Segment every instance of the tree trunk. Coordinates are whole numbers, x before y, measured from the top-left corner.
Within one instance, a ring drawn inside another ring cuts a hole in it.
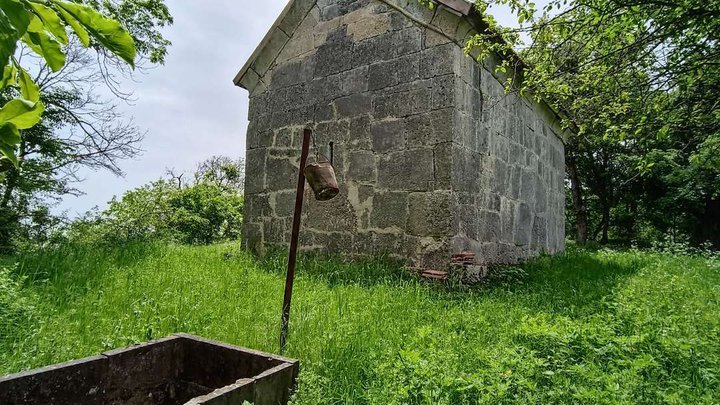
[[[12,199],[12,195],[17,179],[17,171],[14,169],[8,172],[5,181],[4,188],[0,202],[0,253],[6,254],[11,252],[11,240],[13,236],[17,219],[14,210],[10,208],[10,203]]]
[[[14,190],[17,178],[17,170],[12,168],[6,175],[5,183],[3,192],[2,199],[0,199],[0,210],[4,210],[8,207],[11,200],[12,194]]]
[[[700,226],[700,238],[699,242],[704,242],[708,241],[712,243],[715,248],[720,248],[720,198],[711,198],[707,197],[705,207],[699,226]]]
[[[2,195],[0,199],[0,253],[8,253],[12,251],[11,242],[12,238],[18,224],[19,220],[16,210],[10,206],[12,201],[13,194],[19,182],[21,174],[19,169],[14,168],[6,173],[5,183]],[[25,149],[26,143],[22,140],[20,146],[18,153],[18,158],[22,165],[22,160],[25,154]]]
[[[601,201],[602,211],[602,224],[601,222],[602,229],[602,235],[600,243],[604,245],[608,244],[609,240],[610,213],[610,205],[608,201]]]
[[[587,209],[584,200],[582,190],[582,186],[577,167],[577,162],[575,156],[570,152],[568,154],[566,168],[570,178],[574,213],[576,218],[577,234],[576,236],[578,244],[585,244],[588,239],[588,224]]]

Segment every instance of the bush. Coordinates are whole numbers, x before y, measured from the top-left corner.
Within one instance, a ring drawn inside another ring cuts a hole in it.
[[[179,189],[169,195],[169,205],[172,213],[169,226],[183,242],[193,244],[209,244],[215,241],[226,239],[235,239],[239,237],[242,223],[242,211],[244,200],[243,196],[235,193],[225,191],[219,186],[213,183],[200,183],[193,186]]]
[[[90,214],[73,222],[64,234],[69,239],[76,242],[117,244],[150,239],[162,239],[191,244],[208,244],[219,241],[238,238],[241,232],[244,197],[236,191],[224,188],[212,182],[202,182],[179,187],[162,179],[126,193],[119,199],[113,198],[106,210],[98,214]]]

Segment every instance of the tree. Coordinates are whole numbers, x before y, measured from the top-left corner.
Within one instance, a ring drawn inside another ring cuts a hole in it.
[[[214,156],[198,164],[197,168],[194,174],[195,182],[209,182],[217,185],[224,190],[229,191],[234,191],[242,193],[244,185],[244,161],[242,158],[234,159],[224,156]]]
[[[91,36],[98,47],[104,47],[133,67],[136,51],[132,36],[116,21],[111,19],[91,7],[76,3],[58,0],[42,1],[18,0],[5,0],[0,3],[0,26],[2,34],[0,41],[0,62],[4,68],[0,90],[16,83],[20,93],[18,97],[6,102],[0,110],[0,125],[2,136],[0,147],[4,159],[11,161],[17,168],[19,161],[14,147],[22,142],[19,130],[31,128],[40,121],[44,106],[40,99],[40,89],[30,75],[21,65],[20,61],[14,56],[20,43],[28,46],[34,53],[43,58],[49,69],[55,72],[60,71],[66,63],[66,56],[61,47],[70,43],[66,28],[70,27],[84,47],[91,47]]]
[[[214,157],[198,165],[203,170],[219,163],[221,177],[215,178],[212,171],[197,172],[206,174],[196,174],[195,181],[177,184],[182,175],[172,173],[171,178],[161,179],[125,193],[121,198],[113,198],[106,210],[98,214],[91,214],[72,223],[64,232],[70,240],[83,242],[115,244],[147,239],[168,240],[191,244],[208,244],[221,240],[236,239],[240,236],[244,199],[240,190],[226,181],[226,171],[236,173],[237,167],[232,160],[222,157]]]
[[[575,226],[579,240],[596,237],[605,244],[613,237],[628,241],[645,235],[656,239],[658,232],[677,230],[691,235],[697,243],[720,227],[717,153],[720,149],[720,111],[717,97],[720,71],[720,3],[689,0],[570,0],[551,0],[539,13],[533,2],[518,0],[499,0],[489,2],[477,1],[478,8],[485,10],[489,4],[508,4],[518,17],[519,28],[501,28],[488,16],[488,30],[467,41],[467,52],[482,58],[493,52],[503,55],[505,62],[497,69],[507,77],[506,90],[544,98],[568,115],[565,125],[576,126],[578,134],[567,144],[567,159],[572,195],[570,223]]]
[[[23,132],[23,138],[13,151],[20,157],[16,168],[6,164],[6,178],[0,187],[2,194],[0,201],[0,228],[5,240],[0,240],[0,245],[8,245],[7,239],[20,227],[22,219],[32,218],[35,210],[44,210],[42,202],[57,195],[80,193],[72,187],[72,183],[78,181],[76,174],[80,167],[109,170],[118,175],[122,174],[117,164],[119,160],[136,156],[140,152],[139,146],[144,134],[129,120],[125,119],[117,112],[116,101],[104,99],[98,95],[96,89],[100,86],[107,87],[118,101],[131,101],[131,95],[119,87],[120,78],[131,74],[126,58],[119,56],[92,36],[87,48],[83,38],[69,38],[64,49],[65,64],[60,69],[53,69],[46,59],[34,53],[32,48],[21,46],[13,58],[17,62],[29,67],[41,96],[40,101],[45,110],[41,123]],[[136,50],[133,60],[135,68],[142,70],[147,63],[163,63],[169,43],[158,31],[159,27],[172,23],[172,18],[162,0],[114,0],[105,2],[87,1],[85,8],[91,7],[94,13],[108,16],[120,23],[120,27],[128,32]],[[11,89],[5,91],[5,97],[12,96]]]

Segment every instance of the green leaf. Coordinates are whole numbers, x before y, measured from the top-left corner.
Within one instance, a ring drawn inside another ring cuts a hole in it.
[[[2,65],[6,65],[10,57],[14,54],[17,44],[17,38],[14,28],[9,20],[4,13],[0,13],[0,62]]]
[[[2,78],[0,80],[0,90],[10,85],[14,85],[16,81],[15,82],[16,70],[14,64],[9,64],[4,67],[3,72]]]
[[[65,27],[60,18],[52,9],[41,4],[35,3],[30,3],[37,14],[43,22],[46,30],[53,34],[58,41],[64,45],[68,45],[68,36]]]
[[[31,20],[31,13],[26,9],[25,5],[17,0],[0,0],[0,64],[4,65],[8,63],[8,59],[13,55],[17,46],[17,42],[25,33]]]
[[[89,47],[90,43],[89,35],[87,31],[83,27],[81,23],[70,14],[62,8],[58,8],[58,11],[67,24],[71,27],[82,43],[84,47]]]
[[[40,97],[40,92],[39,87],[33,80],[30,76],[23,68],[18,66],[19,73],[18,77],[18,81],[20,88],[21,94],[24,99],[30,101],[34,103],[39,101]]]
[[[26,32],[32,16],[24,4],[17,0],[0,0],[0,8],[12,25],[15,31],[16,42]]]
[[[15,145],[20,143],[21,139],[20,133],[15,125],[9,122],[0,123],[0,141],[8,145]]]
[[[61,44],[51,37],[44,31],[42,22],[38,17],[34,16],[28,28],[28,32],[24,35],[22,39],[34,52],[43,57],[52,71],[56,72],[64,66],[65,62],[65,55],[62,50]]]
[[[12,162],[15,167],[19,166],[18,160],[15,154],[14,148],[9,145],[4,144],[0,142],[0,152],[8,159]]]
[[[56,5],[71,14],[93,37],[110,51],[124,60],[129,64],[134,67],[134,61],[136,53],[134,42],[129,33],[122,27],[120,23],[103,15],[93,8],[79,4],[53,0]]]
[[[6,103],[0,110],[0,122],[8,122],[13,124],[19,129],[25,129],[30,128],[36,124],[41,120],[41,116],[44,110],[43,104],[39,102],[33,103],[19,99],[13,99]]]

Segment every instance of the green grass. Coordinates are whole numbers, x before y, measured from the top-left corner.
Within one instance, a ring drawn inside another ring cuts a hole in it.
[[[327,404],[596,403],[694,403],[720,404],[720,269],[717,263],[703,258],[636,252],[574,250],[561,257],[541,259],[510,271],[490,285],[472,289],[428,285],[402,272],[394,262],[384,260],[350,263],[332,259],[305,258],[300,262],[293,303],[288,355],[302,360],[302,371],[296,404]],[[18,263],[0,274],[0,373],[8,373],[77,358],[179,332],[185,332],[276,353],[284,276],[284,257],[280,255],[261,261],[241,252],[232,244],[198,247],[149,244],[107,250],[83,248],[67,248],[3,260]]]

